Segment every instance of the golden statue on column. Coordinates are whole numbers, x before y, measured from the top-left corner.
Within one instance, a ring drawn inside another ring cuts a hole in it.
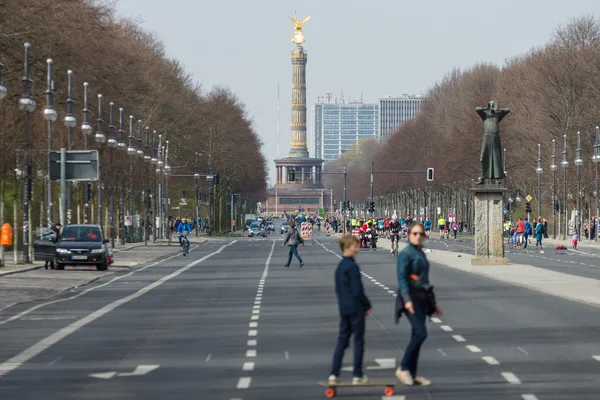
[[[295,27],[295,33],[292,42],[298,45],[300,45],[305,42],[305,40],[303,36],[302,28],[311,17],[309,16],[304,19],[305,20],[300,21],[297,17],[297,13],[295,12],[294,12],[294,17],[289,17]]]

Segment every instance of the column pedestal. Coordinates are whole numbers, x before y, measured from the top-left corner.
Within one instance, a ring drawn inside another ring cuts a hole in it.
[[[503,205],[503,195],[507,190],[496,185],[481,185],[471,190],[474,194],[475,228],[475,257],[471,261],[471,265],[507,265],[509,260],[505,257],[504,250],[503,223],[504,220]]]

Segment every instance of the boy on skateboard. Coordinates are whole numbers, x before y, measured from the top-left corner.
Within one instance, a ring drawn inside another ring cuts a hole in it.
[[[333,358],[332,368],[328,381],[331,384],[337,383],[342,366],[342,362],[345,350],[349,345],[350,337],[354,334],[353,384],[362,384],[368,382],[367,377],[363,375],[362,369],[364,349],[365,319],[371,312],[371,303],[365,294],[361,279],[360,269],[354,258],[359,254],[359,242],[357,238],[347,234],[340,239],[340,246],[343,257],[335,272],[335,284],[340,316],[339,335]]]

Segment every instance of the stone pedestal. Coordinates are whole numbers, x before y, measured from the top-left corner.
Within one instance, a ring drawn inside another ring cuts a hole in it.
[[[472,259],[472,265],[503,265],[508,264],[508,260],[505,256],[504,251],[503,224],[504,219],[503,206],[503,195],[506,191],[506,189],[493,185],[481,185],[471,190],[474,194],[475,228],[475,258]]]

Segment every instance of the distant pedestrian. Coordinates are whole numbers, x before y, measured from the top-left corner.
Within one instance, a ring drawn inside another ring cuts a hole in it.
[[[543,236],[545,239],[549,238],[548,231],[548,220],[544,218],[543,220],[543,224],[544,228]]]
[[[288,260],[284,267],[290,267],[293,254],[297,258],[300,263],[299,267],[303,267],[304,264],[302,259],[297,250],[298,245],[301,244],[304,246],[304,241],[300,234],[297,230],[295,221],[291,221],[289,230],[283,244],[285,247],[286,243],[289,247]]]
[[[543,250],[542,241],[544,229],[544,225],[542,222],[541,218],[539,219],[535,229],[536,241],[536,250],[538,247]]]
[[[456,221],[454,221],[452,225],[453,237],[455,241],[457,238],[458,229],[459,227]]]
[[[331,371],[328,379],[329,383],[337,383],[340,375],[344,353],[349,344],[351,336],[354,335],[353,384],[359,384],[368,382],[367,377],[363,375],[363,366],[365,323],[365,317],[371,313],[371,303],[365,294],[361,279],[360,269],[354,258],[359,254],[359,244],[357,236],[347,235],[340,238],[340,247],[342,251],[343,257],[335,272],[335,285],[340,319],[338,339],[333,358]]]
[[[54,227],[50,228],[55,234],[54,241],[52,242],[57,243],[60,237],[62,225],[60,223],[56,223]],[[55,269],[54,261],[50,260],[51,261],[45,261],[44,269],[45,268],[46,269],[50,268],[51,269]]]
[[[528,217],[525,217],[524,220],[524,226],[525,230],[524,237],[524,247],[522,247],[527,249],[529,236],[533,234],[533,231],[532,226],[528,219]]]
[[[426,318],[436,313],[441,314],[441,310],[435,303],[433,295],[433,289],[429,281],[429,263],[423,251],[422,246],[425,239],[425,232],[423,224],[413,224],[409,229],[409,244],[398,254],[397,265],[398,295],[397,301],[402,303],[405,314],[411,325],[412,331],[409,344],[406,348],[400,366],[396,371],[396,376],[404,385],[414,385],[427,386],[432,382],[424,377],[417,376],[418,361],[421,347],[427,337]]]
[[[577,246],[579,241],[579,235],[576,233],[578,232],[574,232],[572,236],[572,245],[574,250],[577,250]]]

